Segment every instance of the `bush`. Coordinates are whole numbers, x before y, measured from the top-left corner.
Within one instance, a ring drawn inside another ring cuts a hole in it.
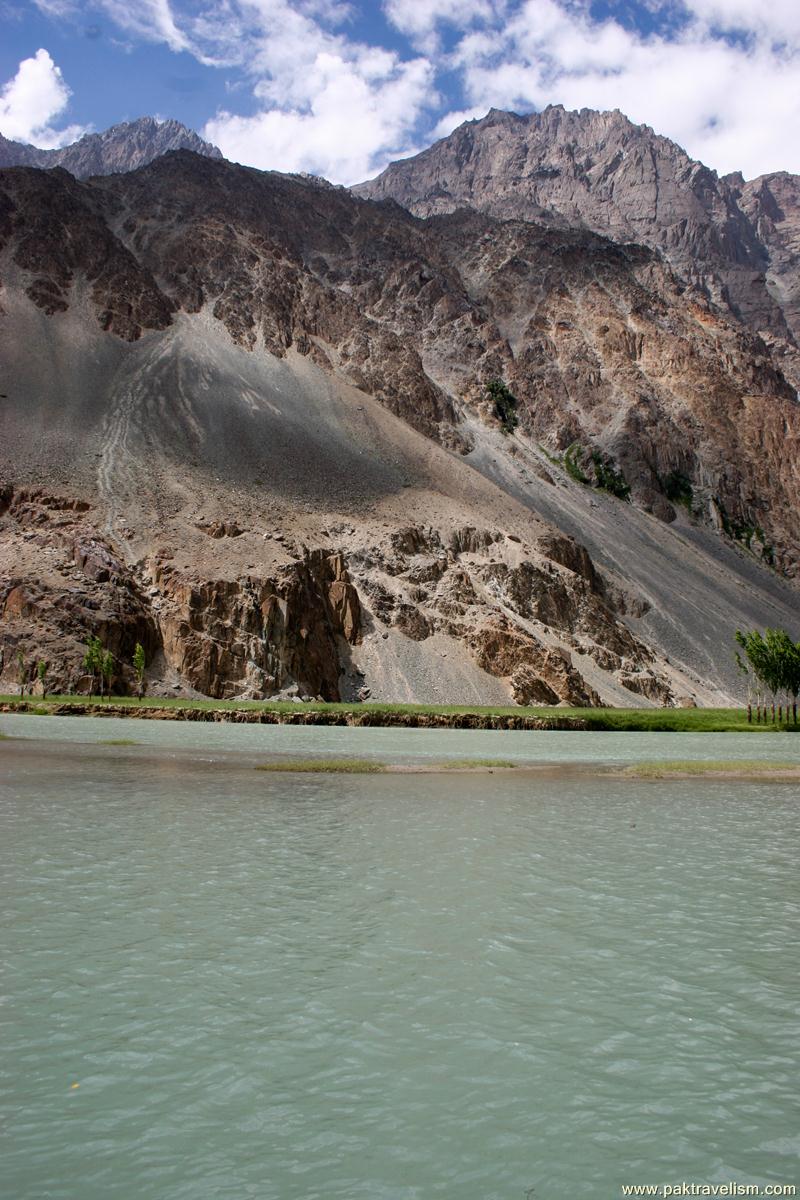
[[[487,393],[493,401],[493,408],[494,414],[500,422],[503,433],[511,434],[520,422],[516,411],[518,402],[503,381],[495,379],[490,381],[487,385]]]
[[[760,525],[742,521],[738,521],[729,514],[719,498],[714,498],[719,510],[724,532],[727,536],[744,544],[748,550],[754,553],[758,552],[762,560],[770,566],[774,565],[774,547],[767,542],[765,533]],[[755,541],[758,545],[758,549],[751,544]]]
[[[668,500],[683,506],[691,513],[693,502],[693,490],[691,482],[687,475],[678,470],[671,470],[662,482],[664,492]]]
[[[591,455],[595,473],[595,486],[599,489],[624,500],[628,500],[630,495],[630,488],[623,473],[616,468],[614,461],[596,451]]]
[[[564,465],[567,472],[572,479],[577,482],[584,485],[590,482],[577,461],[577,455],[581,450],[580,443],[576,441],[569,446],[564,455]]]

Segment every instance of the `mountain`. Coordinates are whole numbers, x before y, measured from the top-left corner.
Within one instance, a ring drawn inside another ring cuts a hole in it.
[[[800,389],[800,268],[797,257],[799,179],[786,174],[767,176],[748,184],[739,176],[720,177],[648,127],[633,124],[621,112],[566,111],[560,104],[526,116],[493,110],[483,119],[468,122],[415,157],[393,163],[378,177],[353,189],[357,195],[374,199],[392,199],[420,217],[452,212],[466,206],[498,217],[553,222],[570,227],[585,227],[621,243],[635,242],[660,251],[683,280],[704,292],[713,303],[763,337],[794,386]]]
[[[312,179],[265,173],[179,150],[130,173],[78,181],[63,171],[0,171],[0,639],[6,685],[15,680],[16,660],[47,659],[53,686],[84,686],[81,645],[96,633],[117,655],[119,687],[131,684],[130,660],[137,640],[147,649],[153,689],[222,696],[291,694],[457,702],[714,703],[738,694],[730,641],[735,628],[767,623],[794,629],[797,608],[800,405],[765,344],[677,277],[661,255],[642,245],[620,245],[591,231],[462,211],[421,220],[397,205],[369,202]],[[497,381],[503,379],[512,396],[496,409]]]
[[[131,171],[170,151],[183,149],[213,158],[223,157],[218,148],[202,140],[198,135],[175,120],[158,121],[151,117],[142,117],[132,122],[116,125],[101,133],[86,135],[76,142],[62,149],[44,150],[6,139],[0,133],[0,167],[31,166],[42,168],[62,167],[78,178]]]
[[[800,338],[800,178],[785,171],[762,176],[746,184],[740,176],[728,176],[727,180],[742,211],[747,215],[767,256],[766,280],[769,290],[780,306],[788,325],[796,340]]]

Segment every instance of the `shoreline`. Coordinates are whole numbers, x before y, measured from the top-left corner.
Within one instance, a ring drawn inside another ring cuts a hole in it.
[[[411,728],[542,731],[547,730],[588,730],[591,726],[584,718],[568,716],[558,717],[472,712],[459,713],[433,712],[394,712],[366,707],[334,711],[298,705],[286,710],[274,708],[238,708],[192,707],[191,704],[168,706],[144,704],[93,703],[34,699],[0,703],[0,714],[25,714],[43,716],[75,716],[173,721],[272,725]]]
[[[746,709],[664,708],[603,708],[565,709],[397,704],[369,703],[343,703],[154,698],[115,697],[107,700],[66,696],[20,698],[0,695],[0,714],[19,714],[170,721],[270,725],[510,731],[672,732],[681,733],[800,733],[800,726],[784,720],[779,724],[747,723]]]

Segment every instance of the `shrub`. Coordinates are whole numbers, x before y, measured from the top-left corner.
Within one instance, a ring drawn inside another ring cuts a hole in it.
[[[693,488],[690,480],[686,474],[676,469],[669,472],[662,482],[664,492],[668,500],[683,506],[691,513],[693,504]]]
[[[516,411],[518,401],[503,381],[495,379],[490,381],[487,385],[487,392],[493,403],[494,414],[500,422],[503,433],[511,434],[520,422]]]
[[[630,488],[623,473],[615,467],[614,461],[596,451],[591,455],[595,473],[595,486],[599,489],[624,500],[628,500],[630,496]]]
[[[589,484],[589,480],[582,470],[577,460],[577,456],[581,451],[580,443],[576,441],[569,446],[564,455],[564,465],[567,472],[572,479],[581,484]]]

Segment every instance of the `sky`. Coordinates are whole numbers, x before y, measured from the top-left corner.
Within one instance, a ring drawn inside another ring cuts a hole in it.
[[[747,179],[776,169],[800,172],[800,0],[293,0],[0,0],[0,134],[47,149],[68,144],[84,134],[144,115],[178,119],[220,147],[227,158],[259,168],[311,172],[345,185],[372,177],[391,161],[414,153],[492,107],[528,113],[559,102],[568,108],[619,109],[635,122],[649,125],[722,174],[740,169]]]

